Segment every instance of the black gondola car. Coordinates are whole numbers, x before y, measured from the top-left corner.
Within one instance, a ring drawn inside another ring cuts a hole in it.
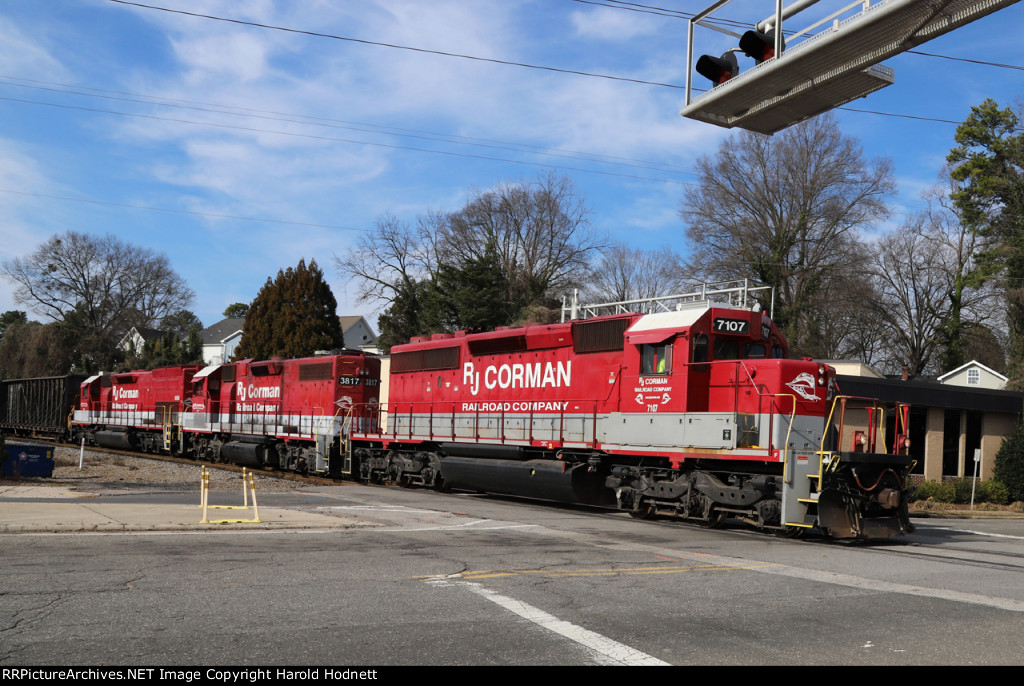
[[[0,431],[8,435],[53,437],[60,440],[67,439],[69,416],[76,406],[82,382],[87,378],[83,375],[64,376],[0,381]]]

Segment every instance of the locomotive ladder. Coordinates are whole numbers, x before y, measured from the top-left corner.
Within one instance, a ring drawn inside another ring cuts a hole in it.
[[[810,529],[817,525],[818,513],[818,505],[825,473],[830,469],[835,469],[838,463],[838,454],[833,450],[825,450],[824,444],[829,432],[838,405],[839,409],[839,439],[841,442],[847,397],[843,396],[835,396],[825,423],[819,450],[815,451],[816,461],[808,460],[805,465],[799,465],[798,461],[791,465],[788,454],[784,460],[784,482],[794,487],[795,502],[788,504],[784,503],[783,512],[783,525],[797,529]]]
[[[161,418],[162,431],[163,449],[169,453],[171,452],[173,433],[173,419],[171,410],[167,406],[162,408],[162,420]]]
[[[318,473],[330,473],[330,457],[332,442],[333,430],[338,425],[339,415],[342,415],[338,439],[340,442],[339,447],[342,463],[341,473],[347,475],[351,473],[351,458],[348,453],[349,445],[349,433],[352,422],[353,406],[349,406],[347,409],[339,407],[334,413],[333,417],[320,413],[315,426],[311,415],[310,422],[310,431],[314,442],[315,462],[313,470]],[[325,421],[329,416],[330,418],[326,429],[324,429]]]

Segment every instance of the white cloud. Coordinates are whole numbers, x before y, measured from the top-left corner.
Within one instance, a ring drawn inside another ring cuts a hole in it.
[[[244,83],[254,81],[266,75],[267,43],[256,36],[236,33],[228,36],[211,36],[171,41],[177,57],[190,71],[192,80],[201,83],[220,78],[240,81]]]
[[[9,19],[0,16],[0,35],[3,39],[0,43],[0,74],[25,78],[52,79],[60,79],[65,77],[67,72],[61,64],[47,49],[43,42],[50,40],[48,35],[28,36]]]
[[[197,103],[214,103],[258,110],[268,118],[283,113],[502,140],[686,165],[703,148],[714,144],[722,132],[678,117],[681,94],[672,90],[315,37],[122,6],[103,8],[101,18],[144,34],[148,47],[124,59],[117,46],[84,46],[82,54],[99,54],[108,61],[69,60],[73,82]],[[529,160],[580,168],[590,163],[275,120],[138,104],[85,101],[88,105],[154,116],[162,119],[75,114],[67,118],[77,156],[94,161],[87,179],[74,179],[71,164],[60,177],[98,199],[224,215],[265,217],[309,223],[364,227],[386,211],[411,221],[428,210],[456,210],[473,190],[503,181],[533,177],[535,168],[478,159],[275,134],[275,130],[488,157]],[[648,34],[658,25],[627,12],[602,11],[578,17],[541,3],[396,0],[357,3],[196,0],[189,11],[433,50],[618,74],[656,81],[679,81],[679,56],[637,45],[629,55],[612,57],[598,42]],[[170,252],[173,264],[196,286],[204,321],[231,302],[251,299],[267,277],[303,258],[342,251],[354,234],[308,227],[246,223],[228,219],[137,212],[121,221],[127,240]],[[609,214],[654,233],[676,212],[672,197],[659,208],[660,186],[630,181],[573,173],[581,193],[641,194],[647,201],[625,200],[630,212],[606,204]],[[52,156],[39,161],[48,174],[65,162]],[[658,177],[643,169],[609,168],[627,174]],[[191,124],[168,119],[190,120],[255,130]],[[81,17],[96,11],[88,2],[80,4]],[[329,256],[320,264],[333,279]],[[541,12],[552,21],[537,21]]]
[[[664,24],[655,17],[632,12],[620,11],[610,8],[598,8],[590,11],[576,11],[571,13],[571,21],[579,37],[610,41],[625,41],[632,40],[640,36],[655,33]]]

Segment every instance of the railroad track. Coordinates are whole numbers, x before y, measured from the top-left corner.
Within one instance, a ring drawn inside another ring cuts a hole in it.
[[[286,481],[298,482],[311,485],[342,485],[342,481],[323,477],[303,475],[291,472],[225,463],[218,463],[202,461],[168,455],[124,450],[91,445],[86,445],[85,450],[87,454],[97,454],[115,457],[127,457],[149,461],[186,466],[205,466],[210,469],[241,474],[244,469],[265,478]],[[62,443],[52,439],[41,437],[24,438],[19,437],[10,439],[22,443],[31,443],[62,448],[77,453],[82,446],[68,443]]]

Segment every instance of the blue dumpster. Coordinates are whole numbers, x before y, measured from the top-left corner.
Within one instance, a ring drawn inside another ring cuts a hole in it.
[[[5,454],[0,456],[4,458],[0,467],[0,475],[6,476],[39,477],[49,478],[53,476],[54,464],[53,453],[55,449],[47,446],[6,442]]]

